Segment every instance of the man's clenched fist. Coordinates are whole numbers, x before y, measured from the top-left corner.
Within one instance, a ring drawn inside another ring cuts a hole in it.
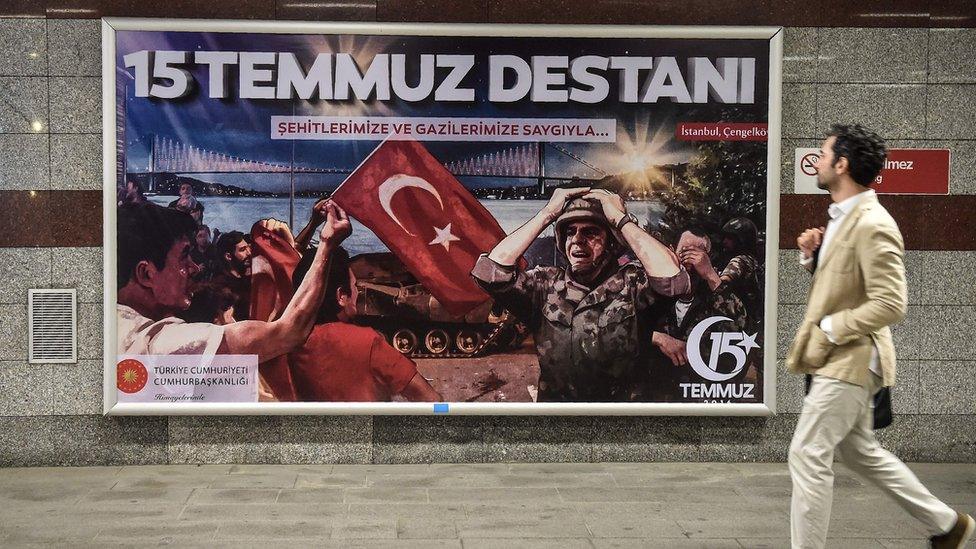
[[[797,244],[804,258],[811,258],[820,246],[822,242],[824,231],[824,226],[817,228],[811,228],[804,231],[797,237]]]

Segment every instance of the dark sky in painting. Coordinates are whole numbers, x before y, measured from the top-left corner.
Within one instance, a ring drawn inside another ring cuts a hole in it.
[[[682,121],[767,121],[768,42],[764,40],[706,40],[456,37],[419,37],[328,35],[308,35],[118,31],[117,36],[117,72],[125,103],[125,146],[128,172],[140,172],[148,170],[150,141],[154,135],[202,149],[256,161],[307,167],[352,170],[378,145],[376,141],[294,141],[270,139],[272,115],[512,117],[523,118],[616,118],[619,136],[624,132],[638,149],[656,133],[668,137],[655,143],[656,156],[672,162],[688,160],[688,144],[672,140],[675,124]],[[475,103],[406,102],[395,98],[386,102],[275,100],[237,100],[237,68],[228,71],[231,100],[212,99],[207,96],[208,76],[205,67],[189,67],[197,84],[194,92],[180,100],[135,98],[132,71],[124,67],[123,55],[142,50],[294,52],[306,69],[318,53],[348,52],[369,60],[375,53],[403,53],[408,59],[408,81],[416,77],[416,61],[421,53],[476,55],[476,66],[461,85],[477,89]],[[587,55],[676,56],[682,68],[687,57],[756,57],[756,103],[738,106],[731,117],[723,104],[677,105],[664,101],[656,104],[634,105],[617,102],[616,71],[610,71],[611,93],[606,101],[594,105],[521,102],[497,104],[487,102],[488,56],[494,54],[517,55],[527,59],[534,55]],[[442,162],[456,161],[512,147],[513,143],[477,143],[429,142],[425,146]],[[625,152],[619,143],[559,145],[608,172],[620,171],[613,161]],[[570,177],[574,172],[593,173],[571,157],[550,150],[546,157],[547,175]],[[288,180],[278,176],[237,176],[235,183],[261,190],[276,190]],[[466,185],[485,185],[491,182],[464,180]],[[317,179],[308,176],[309,186]]]

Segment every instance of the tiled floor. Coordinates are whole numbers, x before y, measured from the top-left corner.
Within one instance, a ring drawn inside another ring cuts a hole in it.
[[[64,545],[100,547],[162,545],[213,547],[266,547],[274,543],[290,546],[342,547],[561,548],[659,547],[664,548],[788,548],[790,479],[785,464],[656,463],[609,463],[603,464],[367,465],[231,465],[0,469],[0,547]],[[865,485],[838,465],[829,545],[840,549],[925,547],[925,534],[920,525],[876,489]],[[971,513],[976,509],[976,464],[912,464],[913,469],[934,493],[948,503]]]

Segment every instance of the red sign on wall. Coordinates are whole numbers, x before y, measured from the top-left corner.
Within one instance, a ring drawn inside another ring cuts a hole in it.
[[[884,168],[877,178],[874,187],[878,193],[891,194],[949,194],[950,149],[891,149],[888,154]]]
[[[885,165],[872,187],[880,194],[949,194],[950,149],[889,149]],[[811,148],[796,148],[794,156],[795,168],[794,177],[796,194],[826,194],[827,190],[817,188],[817,174],[815,166],[819,158],[819,149]]]

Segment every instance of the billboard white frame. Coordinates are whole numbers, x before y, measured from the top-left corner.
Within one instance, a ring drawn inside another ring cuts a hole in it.
[[[776,413],[776,362],[779,228],[783,28],[779,27],[555,25],[428,24],[354,23],[119,18],[102,18],[104,318],[104,389],[103,412],[107,415],[483,415],[658,415],[685,416],[768,416]],[[769,40],[766,244],[763,381],[764,403],[449,403],[438,405],[399,402],[371,403],[284,402],[276,403],[117,403],[116,373],[117,323],[116,238],[116,31],[232,32],[240,33],[381,35],[612,38],[762,39]]]

